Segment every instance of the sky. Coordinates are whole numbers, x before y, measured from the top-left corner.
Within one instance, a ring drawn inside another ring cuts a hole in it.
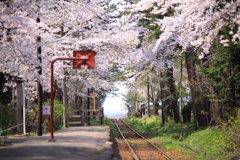
[[[117,84],[114,85],[120,90],[114,93],[117,93],[117,96],[115,96],[111,94],[107,95],[107,96],[103,104],[104,110],[104,115],[108,117],[116,116],[120,115],[119,116],[125,115],[127,114],[127,110],[125,106],[124,108],[124,103],[122,94],[126,93],[127,91],[127,87],[126,89],[123,85]],[[120,0],[112,0],[111,3],[116,4],[120,3],[124,3],[124,1]],[[122,7],[118,6],[118,10],[121,11],[125,10]],[[116,14],[118,14],[117,12]]]
[[[126,93],[127,91],[127,90],[124,86],[117,84],[114,85],[120,90],[114,93],[118,94],[115,96],[111,94],[108,94],[103,104],[104,110],[104,115],[107,117],[114,117],[126,115],[127,111],[124,106],[124,103],[122,94]]]

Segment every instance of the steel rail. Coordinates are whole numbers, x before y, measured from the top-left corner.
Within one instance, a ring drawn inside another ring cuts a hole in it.
[[[174,158],[173,158],[166,153],[162,150],[156,146],[152,143],[142,136],[137,132],[130,126],[122,119],[121,119],[124,123],[126,126],[127,126],[135,133],[140,137],[146,141],[153,147],[161,152],[161,154],[162,154],[171,160],[174,160]]]
[[[123,134],[120,129],[115,119],[114,120],[115,124],[119,132],[127,144],[128,146],[131,150],[133,155],[136,160],[140,160],[140,159],[137,155],[136,153],[128,142]]]

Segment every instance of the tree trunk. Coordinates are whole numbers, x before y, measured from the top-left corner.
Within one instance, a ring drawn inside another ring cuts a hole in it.
[[[196,74],[195,59],[193,55],[192,62],[191,61],[191,54],[195,54],[194,53],[193,51],[188,51],[190,52],[185,53],[186,67],[188,75],[188,80],[190,84],[192,93],[192,101],[194,97],[196,100],[197,101],[192,103],[193,107],[195,104],[196,108],[196,116],[195,118],[198,123],[199,126],[205,126],[209,124],[210,120],[210,106],[207,101],[203,98],[201,93],[194,88],[196,88],[198,83]]]
[[[188,105],[190,104],[187,105],[182,108],[183,123],[186,123],[191,122],[191,118],[192,104]]]
[[[154,116],[159,116],[159,111],[158,113],[159,107],[159,103],[161,96],[160,92],[161,93],[160,91],[157,92],[157,96],[155,100],[156,101],[152,101],[155,103],[153,103],[154,107]],[[152,93],[152,95],[153,95],[153,94]]]
[[[173,118],[175,123],[179,123],[180,122],[180,118],[177,106],[177,99],[178,101],[177,97],[175,87],[173,76],[173,68],[171,67],[172,68],[168,68],[167,71],[168,84],[169,88],[169,95],[167,95],[171,97],[170,102],[170,106]]]
[[[167,80],[166,75],[166,73],[161,72],[160,88],[161,92],[162,109],[162,120],[163,126],[168,120],[168,116],[171,116],[172,118],[172,114],[170,110],[171,110],[170,105],[169,92],[167,88],[166,90],[166,85],[168,88],[168,84],[166,78]]]
[[[201,126],[209,126],[210,124],[211,119],[210,114],[210,103],[207,99],[207,98],[202,99],[204,98],[200,99],[200,102],[197,103],[197,111],[198,115],[197,113],[198,125]]]
[[[167,109],[165,109],[167,106],[165,93],[164,88],[164,84],[163,73],[161,73],[161,77],[160,84],[161,95],[162,109],[162,124],[164,125],[167,120],[167,116],[168,116],[166,112],[164,111]]]
[[[159,116],[159,111],[158,113],[159,107],[159,101],[155,101],[154,104],[154,116]]]
[[[74,93],[74,108],[78,110],[82,105],[82,97],[77,95],[78,94]],[[83,109],[84,109],[84,108],[83,107]]]
[[[54,99],[62,103],[63,103],[63,99],[62,90],[57,84],[57,81],[55,81],[54,86],[54,90],[55,88],[54,94],[55,98]]]

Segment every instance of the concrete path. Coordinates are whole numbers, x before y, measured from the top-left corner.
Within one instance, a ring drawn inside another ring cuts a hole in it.
[[[56,142],[47,142],[50,138],[50,134],[44,134],[43,136],[29,137],[12,137],[7,140],[14,144],[10,146],[2,149],[0,149],[0,160],[56,160],[111,160],[113,155],[113,150],[111,145],[109,133],[110,130],[108,126],[83,126],[79,127],[71,127],[54,132],[54,139],[56,139]]]

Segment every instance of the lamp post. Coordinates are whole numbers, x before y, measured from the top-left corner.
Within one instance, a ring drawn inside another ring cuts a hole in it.
[[[82,61],[82,65],[81,68],[87,68],[87,63],[86,63],[88,59],[89,58],[84,56],[82,57],[64,57],[56,58],[51,61],[50,74],[50,126],[49,124],[50,132],[50,137],[49,142],[53,142],[57,140],[54,139],[53,130],[53,125],[54,121],[53,123],[54,106],[54,92],[53,88],[54,80],[54,74],[53,76],[54,70],[54,63],[58,60],[80,60]]]

